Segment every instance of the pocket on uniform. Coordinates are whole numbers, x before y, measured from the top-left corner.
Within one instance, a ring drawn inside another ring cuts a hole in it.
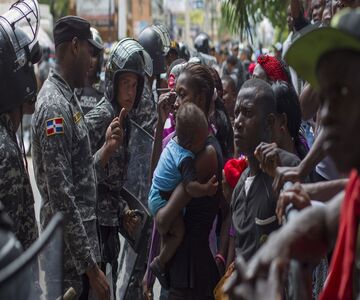
[[[260,246],[264,243],[265,243],[269,234],[279,228],[279,224],[278,224],[276,215],[274,215],[268,218],[262,219],[255,217],[255,221],[257,233],[257,238],[259,239],[258,243],[259,241]]]

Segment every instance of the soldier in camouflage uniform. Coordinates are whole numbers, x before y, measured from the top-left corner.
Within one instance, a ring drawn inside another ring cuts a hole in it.
[[[119,115],[120,111],[125,110],[129,112],[138,106],[144,86],[145,70],[150,77],[152,73],[152,67],[151,58],[137,41],[127,38],[120,41],[114,48],[107,63],[105,79],[105,96],[94,109],[89,112],[85,117],[89,132],[93,153],[104,143],[104,138],[106,129],[115,116]],[[115,154],[110,160],[105,169],[106,176],[98,175],[98,198],[97,213],[99,226],[103,268],[104,270],[108,262],[112,267],[114,292],[116,289],[118,265],[117,261],[120,249],[119,233],[119,227],[123,227],[130,235],[137,223],[138,219],[133,211],[129,210],[127,203],[122,198],[120,193],[126,179],[129,156],[128,146],[130,127],[130,121],[127,116],[124,123],[125,134],[123,143],[118,148]]]
[[[100,75],[102,70],[103,62],[103,51],[100,51],[92,56],[92,63],[87,75],[87,79],[84,87],[76,90],[75,92],[79,100],[82,109],[85,116],[89,111],[95,107],[97,103],[101,100],[104,94],[103,89],[100,88],[101,84],[100,79]],[[96,41],[100,44],[103,45],[102,39],[98,31],[93,27],[91,27],[91,30],[93,38]]]
[[[0,201],[4,204],[5,210],[13,221],[14,227],[14,233],[26,250],[38,237],[38,231],[35,217],[34,206],[34,199],[30,183],[28,172],[24,164],[25,158],[17,141],[16,135],[17,127],[20,123],[20,118],[17,123],[9,113],[0,113],[0,172],[1,176],[0,185]]]
[[[54,26],[54,35],[57,63],[55,69],[50,73],[41,90],[36,105],[32,125],[34,171],[37,183],[42,199],[42,203],[40,219],[42,227],[46,226],[55,212],[61,212],[64,217],[64,237],[65,241],[64,260],[64,288],[74,287],[79,296],[82,289],[82,282],[89,280],[90,285],[100,299],[110,299],[109,286],[103,273],[96,264],[99,259],[99,252],[95,213],[96,201],[96,182],[94,165],[100,170],[107,163],[109,158],[117,148],[123,134],[118,118],[112,122],[106,133],[106,141],[103,147],[92,157],[88,132],[79,103],[73,91],[75,87],[80,88],[84,83],[86,73],[89,68],[92,51],[100,50],[101,46],[94,41],[90,32],[90,24],[84,19],[72,16],[61,18]]]
[[[31,187],[27,167],[23,164],[26,160],[25,156],[17,140],[16,133],[20,125],[23,113],[32,113],[36,97],[37,86],[33,66],[33,64],[38,62],[41,57],[41,52],[38,44],[36,40],[36,34],[30,37],[14,23],[10,28],[5,17],[1,15],[0,26],[0,142],[0,202],[2,202],[5,210],[13,221],[13,231],[25,250],[38,238],[38,232],[34,208],[34,199]],[[21,51],[26,52],[22,66],[20,61]],[[21,40],[22,44],[20,45],[14,40]],[[29,46],[34,40],[34,47]]]

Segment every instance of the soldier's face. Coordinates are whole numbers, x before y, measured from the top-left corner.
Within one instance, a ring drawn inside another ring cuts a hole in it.
[[[136,74],[129,72],[127,72],[120,75],[117,85],[117,92],[118,90],[117,97],[117,101],[120,107],[121,108],[125,108],[129,113],[133,107],[136,97],[137,92],[138,78]]]
[[[78,40],[79,46],[77,61],[77,67],[78,73],[76,77],[75,87],[80,88],[84,86],[86,81],[88,72],[91,65],[91,59],[93,55],[93,46],[91,46],[89,42],[85,40]]]

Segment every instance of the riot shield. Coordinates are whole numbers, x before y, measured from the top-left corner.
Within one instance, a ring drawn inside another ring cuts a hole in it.
[[[119,267],[118,284],[117,299],[140,299],[141,293],[141,283],[145,270],[145,265],[147,258],[147,252],[150,235],[149,229],[151,228],[151,217],[148,212],[147,208],[126,189],[122,189],[122,198],[128,202],[130,209],[138,211],[141,221],[132,237],[127,234],[125,230],[121,230],[121,234],[125,238],[126,242],[121,243],[119,258]]]
[[[138,199],[139,199],[144,206],[147,207],[147,201],[148,195],[150,188],[150,183],[149,178],[150,168],[151,154],[153,142],[153,137],[136,123],[131,120],[131,129],[129,145],[130,159],[128,167],[127,180],[124,186],[126,189]]]
[[[41,299],[52,300],[63,299],[62,280],[62,263],[63,241],[62,218],[58,213],[51,221],[46,229],[35,243],[17,258],[2,269],[0,271],[0,299],[22,299],[26,300]],[[47,267],[51,272],[51,276],[44,270],[42,262],[47,261]]]
[[[131,120],[131,132],[129,144],[130,159],[128,169],[127,180],[122,191],[122,198],[127,201],[130,209],[136,209],[141,217],[141,224],[131,238],[123,229],[121,233],[126,241],[121,243],[119,258],[119,267],[116,296],[117,299],[142,299],[142,289],[141,284],[146,268],[148,246],[151,234],[152,226],[152,220],[147,208],[147,200],[150,187],[149,175],[151,154],[153,139],[148,133],[134,122]]]

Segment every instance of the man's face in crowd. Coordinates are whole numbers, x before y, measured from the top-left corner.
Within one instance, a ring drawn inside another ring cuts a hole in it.
[[[322,20],[323,12],[325,5],[325,0],[312,0],[312,6],[311,4],[312,12],[312,19],[314,22],[318,22]]]
[[[235,104],[236,100],[236,92],[234,88],[234,85],[232,84],[227,80],[223,80],[222,82],[223,86],[223,95],[222,97],[224,105],[230,117],[234,115]]]
[[[326,5],[323,11],[322,20],[322,24],[325,26],[329,26],[331,21],[332,15],[332,9],[331,5]]]
[[[256,92],[255,88],[244,88],[240,90],[237,100],[235,108],[234,140],[238,151],[243,154],[249,156],[253,156],[255,149],[261,141],[265,141],[265,117],[258,99],[256,99]]]
[[[236,46],[232,48],[232,52],[233,56],[238,57],[239,53],[239,48],[240,47]]]
[[[360,66],[360,52],[342,51],[338,51],[326,55],[321,61],[318,68],[318,76],[320,87],[320,95],[322,100],[321,119],[323,123],[326,140],[323,146],[326,151],[331,155],[340,171],[346,172],[355,167],[360,171],[360,140],[358,137],[358,132],[360,128],[360,77],[353,74],[359,74]]]

